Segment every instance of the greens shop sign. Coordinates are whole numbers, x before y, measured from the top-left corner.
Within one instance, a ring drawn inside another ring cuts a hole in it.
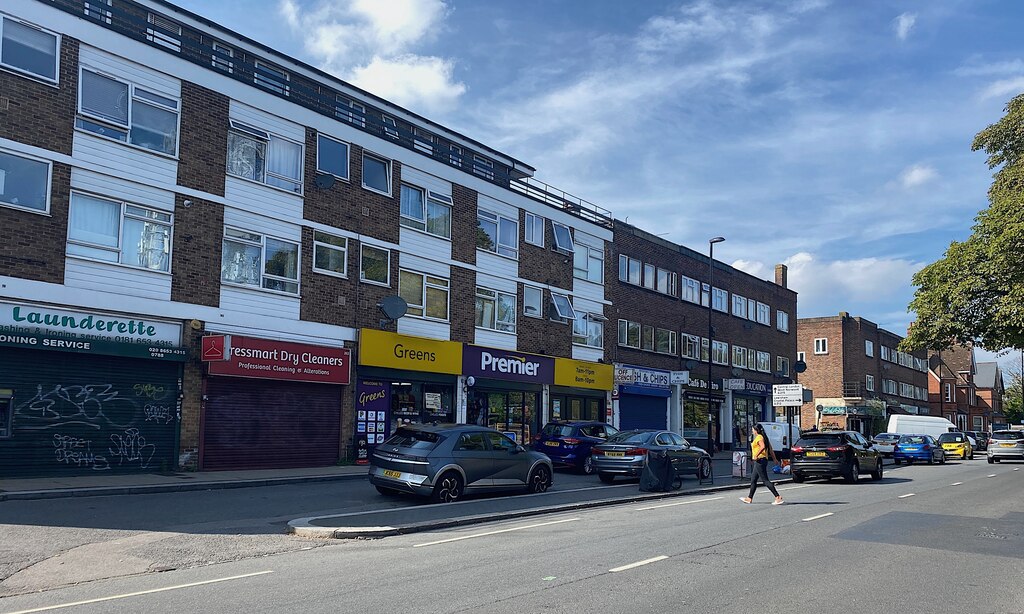
[[[9,336],[26,335],[64,340],[78,343],[94,341],[119,344],[133,344],[151,347],[178,348],[181,341],[181,325],[140,317],[73,311],[27,304],[0,303],[0,335]]]

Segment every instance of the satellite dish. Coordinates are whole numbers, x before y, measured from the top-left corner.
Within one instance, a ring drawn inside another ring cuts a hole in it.
[[[325,189],[329,189],[335,185],[335,179],[333,175],[325,174],[317,174],[315,178],[315,184],[318,188]]]
[[[806,363],[803,361],[797,361],[793,367],[793,371],[797,373],[802,373],[806,371],[807,367]]]
[[[391,295],[383,298],[377,305],[385,317],[392,321],[396,320],[406,315],[408,307],[407,303],[402,297],[395,295]]]
[[[734,377],[738,377],[742,374],[742,370],[738,368],[734,368],[730,371]]]

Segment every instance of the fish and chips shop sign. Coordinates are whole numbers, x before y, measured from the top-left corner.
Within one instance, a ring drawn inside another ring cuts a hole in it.
[[[161,359],[181,361],[187,359],[187,351],[181,347],[181,325],[142,317],[75,311],[29,304],[0,302],[0,346]]]
[[[614,368],[615,384],[635,385],[649,387],[669,387],[671,382],[671,373],[667,371],[645,368],[628,365],[616,364]]]

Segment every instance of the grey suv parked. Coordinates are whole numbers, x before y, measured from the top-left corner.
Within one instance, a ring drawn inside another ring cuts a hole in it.
[[[552,463],[546,455],[525,449],[497,430],[481,426],[448,424],[442,425],[411,424],[401,427],[386,441],[375,448],[370,458],[369,480],[381,494],[395,494],[403,492],[429,497],[435,502],[454,502],[467,493],[514,490],[525,490],[529,492],[545,492],[552,483]]]
[[[988,443],[987,456],[987,462],[991,464],[1006,459],[1024,460],[1024,431],[1012,430],[1002,430],[998,431],[994,431]]]

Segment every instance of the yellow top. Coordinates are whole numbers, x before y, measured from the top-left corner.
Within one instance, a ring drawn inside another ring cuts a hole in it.
[[[763,458],[767,459],[768,455],[763,435],[757,434],[751,442],[752,459],[756,461]]]

